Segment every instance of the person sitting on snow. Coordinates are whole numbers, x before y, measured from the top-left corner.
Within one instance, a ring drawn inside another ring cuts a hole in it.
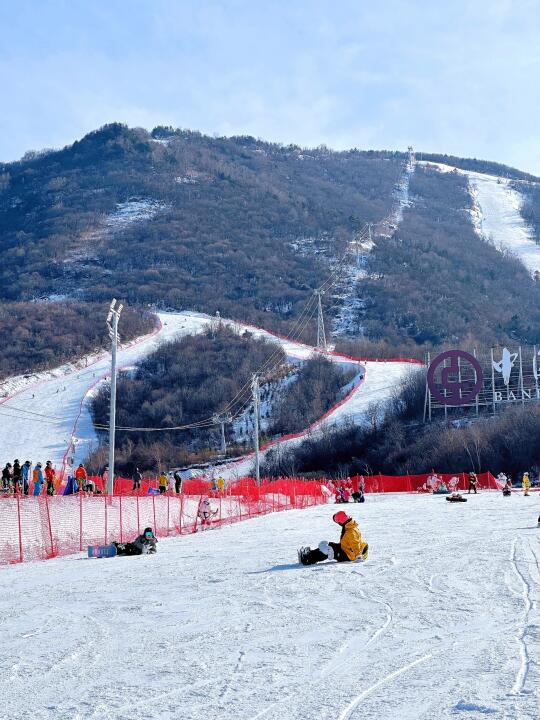
[[[504,496],[510,496],[512,493],[512,485],[509,479],[507,478],[504,486],[502,490],[503,497]]]
[[[124,544],[115,542],[111,543],[116,547],[118,555],[128,555],[155,554],[157,551],[157,539],[154,535],[153,531],[151,527],[146,527],[144,533],[138,536],[133,542]]]
[[[339,543],[322,541],[316,549],[312,549],[308,547],[302,548],[298,551],[299,561],[304,565],[309,565],[324,561],[333,559],[339,562],[350,562],[360,559],[363,561],[367,560],[368,554],[368,544],[363,541],[361,533],[356,522],[343,511],[339,511],[333,515],[333,521],[342,527],[340,539]]]

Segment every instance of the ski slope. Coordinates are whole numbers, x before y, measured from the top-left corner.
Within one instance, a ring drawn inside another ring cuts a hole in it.
[[[369,496],[364,505],[348,505],[371,548],[367,564],[325,564],[304,568],[296,564],[296,547],[338,537],[338,528],[331,520],[335,505],[265,516],[213,531],[159,541],[158,555],[88,561],[83,555],[1,568],[0,623],[2,698],[0,716],[14,720],[173,720],[459,720],[535,720],[540,706],[540,530],[535,526],[540,502],[518,494],[505,500],[499,493],[482,493],[457,506],[433,495]]]
[[[23,462],[28,458],[33,462],[51,460],[59,466],[64,465],[68,457],[80,463],[98,443],[89,409],[89,399],[110,374],[110,354],[103,353],[72,365],[64,365],[50,372],[8,379],[0,385],[0,448],[4,462],[17,458]],[[326,419],[326,423],[342,422],[347,416],[357,420],[373,401],[385,403],[411,366],[406,363],[369,363],[356,363],[360,374],[367,368],[366,382]],[[155,332],[123,346],[118,353],[118,367],[131,367],[158,348],[161,344],[188,334],[201,332],[217,320],[208,315],[190,312],[159,314],[160,326]],[[307,360],[315,350],[310,346],[275,336],[263,330],[231,321],[222,320],[238,330],[248,329],[255,335],[280,344],[289,358]],[[351,361],[345,357],[328,355],[335,362],[350,365]],[[246,464],[247,472],[251,466],[250,459]]]
[[[321,419],[317,421],[303,432],[291,438],[268,443],[260,453],[261,463],[269,451],[274,451],[278,448],[286,450],[299,445],[309,436],[316,437],[325,431],[351,423],[358,425],[366,423],[370,413],[374,412],[379,416],[383,414],[385,406],[400,388],[409,374],[418,371],[420,366],[406,362],[363,361],[357,363],[361,376],[353,386],[345,399],[334,407]],[[212,468],[206,475],[211,477],[217,474],[226,479],[236,479],[253,474],[255,454],[251,453],[239,460],[232,461]]]
[[[460,169],[444,164],[425,161],[421,163],[436,168],[443,172],[455,171],[467,177],[474,203],[473,220],[477,232],[496,247],[510,252],[522,261],[531,274],[540,271],[540,245],[536,244],[533,231],[525,222],[521,214],[523,198],[520,192],[512,186],[512,181],[506,178]]]

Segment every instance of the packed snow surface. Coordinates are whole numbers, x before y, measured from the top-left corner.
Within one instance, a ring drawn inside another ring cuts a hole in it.
[[[497,248],[509,251],[521,260],[531,274],[540,270],[540,246],[535,242],[533,230],[526,224],[521,213],[524,198],[509,179],[467,170],[458,169],[441,163],[426,162],[425,165],[437,167],[441,172],[455,171],[467,177],[475,207],[473,219],[477,232]]]
[[[22,461],[28,459],[33,462],[50,460],[59,465],[67,455],[78,463],[98,444],[89,409],[89,400],[110,373],[110,354],[103,353],[88,358],[88,366],[84,360],[74,364],[62,366],[50,372],[10,378],[0,385],[0,451],[5,462],[17,458]],[[343,422],[346,417],[359,418],[372,402],[385,402],[411,366],[406,363],[357,363],[359,372],[364,374],[364,365],[369,369],[366,381],[326,422]],[[118,352],[118,368],[131,368],[165,342],[202,331],[217,320],[203,313],[159,313],[161,325],[159,331],[125,345]],[[302,360],[308,359],[313,354],[313,348],[304,344],[279,338],[265,331],[229,321],[223,321],[240,331],[249,328],[256,337],[262,337],[280,344],[289,357]],[[348,359],[329,355],[335,362],[351,364]],[[245,466],[246,473],[251,468],[252,460],[247,460]],[[235,474],[242,468],[235,466]]]
[[[333,505],[266,516],[213,531],[159,541],[158,555],[98,560],[78,556],[0,568],[3,591],[0,597],[0,673],[3,682],[0,716],[14,720],[131,720],[142,717],[151,720],[399,720],[473,720],[487,716],[496,720],[535,720],[540,706],[540,530],[536,526],[539,498],[482,493],[461,504],[448,504],[443,496],[419,495],[368,496],[366,503],[345,508],[358,522],[371,550],[367,563],[296,565],[296,547],[338,538],[338,527],[332,523]]]

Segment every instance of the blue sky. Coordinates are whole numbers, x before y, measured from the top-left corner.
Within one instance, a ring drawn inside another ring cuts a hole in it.
[[[219,134],[249,134],[270,140],[316,146],[403,149],[410,143],[417,149],[493,159],[540,175],[540,0],[264,0],[0,0],[0,98],[0,161],[18,159],[28,148],[59,147],[110,121],[149,128],[161,123]]]

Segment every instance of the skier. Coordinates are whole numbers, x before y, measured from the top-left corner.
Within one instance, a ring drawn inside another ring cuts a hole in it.
[[[524,492],[524,496],[528,496],[529,494],[530,483],[529,474],[530,473],[526,472],[523,474],[522,485]]]
[[[502,494],[506,497],[511,495],[512,493],[512,486],[509,479],[507,478],[504,486],[502,490]]]
[[[52,463],[50,460],[46,462],[45,472],[45,476],[47,484],[46,493],[50,496],[54,495],[55,489],[55,478],[56,474],[54,468],[52,467]]]
[[[474,494],[477,494],[477,477],[475,472],[471,471],[470,473],[469,471],[469,481],[468,494],[470,494],[471,490],[471,488],[474,492]]]
[[[173,477],[174,477],[175,489],[176,494],[180,494],[181,492],[182,480],[179,470],[175,471]]]
[[[41,463],[37,463],[33,471],[32,476],[34,487],[33,492],[33,496],[39,496],[41,492],[42,486],[44,482],[44,478],[42,470],[42,466]]]
[[[112,543],[116,548],[118,555],[128,555],[155,554],[157,551],[157,539],[155,536],[151,527],[147,527],[142,534],[137,537],[133,542],[124,544],[115,542]]]
[[[31,473],[31,461],[27,460],[23,465],[21,469],[23,487],[23,491],[25,495],[29,495],[29,489]]]
[[[355,520],[351,518],[343,511],[338,511],[333,516],[332,520],[342,527],[340,539],[339,543],[324,541],[320,542],[318,548],[312,550],[310,547],[302,547],[298,552],[299,562],[304,565],[309,565],[328,560],[334,559],[338,562],[350,562],[359,559],[363,561],[367,560],[368,554],[368,544],[363,541],[361,533]]]

